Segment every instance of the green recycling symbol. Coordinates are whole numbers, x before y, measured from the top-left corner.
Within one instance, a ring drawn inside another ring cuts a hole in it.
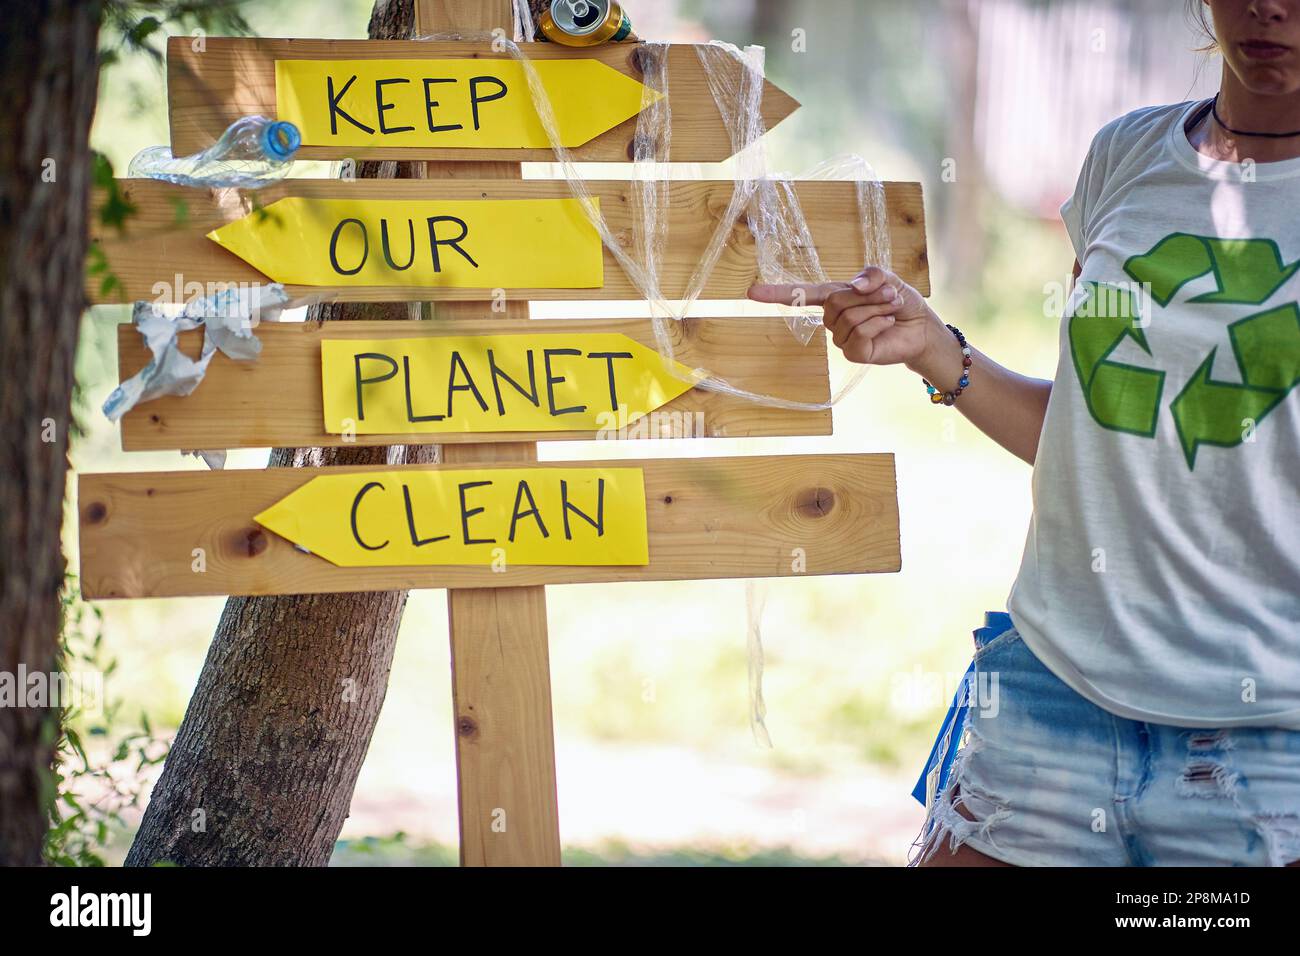
[[[1245,441],[1248,425],[1256,425],[1300,383],[1300,306],[1293,302],[1243,317],[1226,328],[1241,379],[1240,384],[1215,380],[1211,374],[1218,347],[1212,348],[1170,407],[1189,469],[1193,469],[1200,445],[1234,447]],[[1092,282],[1084,284],[1085,297],[1069,320],[1068,333],[1073,361],[1090,414],[1103,428],[1154,438],[1166,373],[1112,360],[1109,356],[1129,337],[1148,355],[1153,355],[1139,320],[1137,300],[1131,288]],[[1231,240],[1176,233],[1162,239],[1148,252],[1128,259],[1124,272],[1150,290],[1151,299],[1165,307],[1183,285],[1212,272],[1217,288],[1188,300],[1193,303],[1263,304],[1300,269],[1300,260],[1286,265],[1275,242],[1267,239]]]

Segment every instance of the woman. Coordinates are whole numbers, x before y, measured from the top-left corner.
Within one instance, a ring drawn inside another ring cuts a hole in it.
[[[1095,137],[1074,194],[1061,211],[1077,256],[1055,383],[1018,375],[974,349],[895,274],[876,269],[814,291],[835,344],[854,362],[904,365],[924,378],[932,402],[954,406],[994,441],[1034,466],[1034,509],[1023,560],[1004,613],[991,612],[977,640],[966,740],[933,802],[917,855],[924,865],[1296,865],[1300,848],[1300,309],[1300,0],[1206,0],[1225,68],[1216,100],[1139,110],[1110,123]],[[794,287],[755,286],[751,298],[790,303]]]

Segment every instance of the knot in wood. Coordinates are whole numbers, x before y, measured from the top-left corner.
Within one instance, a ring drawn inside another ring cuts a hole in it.
[[[812,518],[820,518],[829,514],[835,506],[835,494],[831,489],[819,486],[800,491],[796,499],[795,510],[801,516]]]
[[[657,136],[646,135],[638,133],[628,142],[627,155],[629,161],[637,161],[639,156],[646,156],[652,159],[658,160],[662,145],[662,140]]]
[[[647,72],[659,68],[659,55],[644,44],[637,44],[633,48],[628,58],[628,66],[637,73],[644,76]]]
[[[255,557],[266,551],[269,546],[269,540],[265,532],[259,527],[245,530],[239,537],[239,548],[250,558]]]

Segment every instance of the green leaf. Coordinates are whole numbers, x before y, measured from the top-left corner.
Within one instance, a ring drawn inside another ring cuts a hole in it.
[[[96,187],[104,192],[104,201],[97,211],[99,221],[104,225],[122,231],[128,218],[136,213],[137,209],[123,194],[115,177],[112,162],[105,154],[95,151],[93,155],[93,180]]]
[[[83,745],[80,736],[76,731],[69,727],[66,730],[66,735],[69,743],[86,766],[89,767],[90,762]]]
[[[115,274],[109,274],[104,277],[100,284],[100,291],[101,297],[107,298],[115,288],[119,290],[123,287]]]
[[[161,23],[157,18],[150,16],[141,19],[128,33],[128,38],[131,44],[138,46],[143,45],[149,36],[161,29]]]

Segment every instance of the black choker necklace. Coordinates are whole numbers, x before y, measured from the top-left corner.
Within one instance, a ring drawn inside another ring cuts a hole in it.
[[[1288,138],[1300,136],[1300,130],[1289,132],[1254,132],[1235,129],[1224,123],[1217,110],[1218,95],[1217,93],[1211,105],[1211,111],[1215,120],[1222,129],[1229,133],[1239,136],[1274,138]]]

